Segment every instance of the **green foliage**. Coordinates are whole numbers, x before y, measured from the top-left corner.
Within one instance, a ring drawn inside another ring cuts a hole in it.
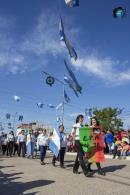
[[[123,122],[122,119],[119,118],[119,109],[117,108],[113,108],[110,107],[106,108],[99,110],[96,108],[94,108],[94,110],[93,114],[96,115],[96,116],[98,119],[103,128],[103,130],[107,130],[110,129],[114,131],[119,130],[119,128],[123,126]]]

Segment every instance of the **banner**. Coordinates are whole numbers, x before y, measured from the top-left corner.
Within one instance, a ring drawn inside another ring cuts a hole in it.
[[[84,127],[86,126],[79,128],[80,134],[80,142],[81,144],[86,157],[87,158],[89,162],[103,162],[105,160],[104,157],[104,147],[103,143],[102,132],[100,127],[93,128],[89,127]]]

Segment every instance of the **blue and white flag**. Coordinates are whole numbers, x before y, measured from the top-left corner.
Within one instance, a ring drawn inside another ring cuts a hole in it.
[[[85,115],[89,117],[90,119],[93,115],[93,109],[91,108],[85,108]]]
[[[7,113],[6,115],[6,119],[10,119],[11,118],[11,114]]]
[[[40,102],[36,104],[38,108],[43,108],[44,104]]]
[[[60,111],[58,110],[63,109],[63,103],[61,103],[56,106],[56,110]]]
[[[64,91],[64,98],[67,103],[69,103],[71,101],[67,94],[65,90]]]
[[[18,100],[19,102],[21,98],[18,96],[14,95],[13,98],[14,100],[18,102]]]
[[[69,54],[72,59],[73,57],[75,61],[76,61],[78,57],[77,58],[77,54],[74,48],[68,39],[64,31],[64,27],[63,23],[62,18],[60,18],[59,29],[60,36],[60,40],[63,45],[63,42],[68,50]]]
[[[60,21],[59,26],[60,40],[61,41],[65,41],[65,36],[63,22],[61,17]]]
[[[79,0],[65,0],[65,3],[70,7],[74,7],[79,6]]]
[[[58,116],[56,120],[56,122],[60,124],[61,120],[62,119]]]
[[[47,106],[51,108],[55,108],[55,106],[51,104],[47,104]]]
[[[68,77],[64,77],[65,82],[68,82],[69,86],[72,88],[78,98],[78,93],[77,92],[81,93],[82,92],[82,88],[79,84],[73,72],[70,68],[66,61],[64,59],[64,63],[69,75],[69,77],[67,76]]]
[[[58,120],[55,126],[56,126],[54,129],[53,134],[50,138],[49,141],[50,139],[49,143],[49,147],[50,149],[57,158],[59,153],[60,147],[60,134],[59,130],[60,120]]]

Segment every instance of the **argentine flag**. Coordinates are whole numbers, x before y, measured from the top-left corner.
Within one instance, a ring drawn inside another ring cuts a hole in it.
[[[58,128],[54,128],[53,134],[50,138],[49,145],[50,150],[53,152],[56,157],[58,157],[59,152],[60,148],[60,135],[59,128],[57,127]],[[58,122],[57,123],[56,127],[57,125],[58,127]]]

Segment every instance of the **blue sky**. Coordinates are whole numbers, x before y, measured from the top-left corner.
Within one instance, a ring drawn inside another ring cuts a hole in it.
[[[75,96],[72,90],[66,87],[66,91],[71,99],[71,103],[65,106],[65,124],[67,128],[71,127],[74,122],[75,118],[78,113],[83,113],[86,107],[96,107],[101,108],[110,106],[115,107],[125,108],[122,117],[127,128],[130,123],[130,118],[129,114],[130,108],[129,102],[130,96],[130,53],[130,4],[128,0],[109,1],[99,0],[80,0],[80,7],[72,8],[67,7],[63,0],[0,0],[0,90],[0,117],[2,122],[5,123],[5,114],[8,112],[13,114],[17,112],[24,115],[24,122],[29,122],[36,120],[49,124],[54,124],[57,116],[55,109],[50,109],[45,105],[43,109],[38,109],[35,104],[38,102],[49,103],[57,105],[62,101],[62,86],[57,83],[52,87],[47,86],[45,82],[45,76],[41,75],[43,70],[52,74],[62,80],[66,70],[63,63],[64,57],[72,68],[80,84],[83,88],[83,91],[79,98]],[[78,60],[75,62],[70,60],[67,50],[61,46],[59,39],[59,33],[58,28],[60,15],[62,15],[66,33],[76,50],[78,55]],[[120,19],[116,19],[112,17],[112,10],[119,6],[125,7],[128,13],[126,18]],[[13,101],[12,95],[17,95],[21,97],[21,101],[17,102]]]

